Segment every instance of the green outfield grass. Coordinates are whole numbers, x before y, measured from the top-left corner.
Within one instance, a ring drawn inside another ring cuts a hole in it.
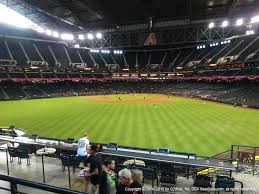
[[[147,99],[156,98],[168,98],[167,96],[142,94],[143,95],[119,95],[122,99],[122,103],[117,103],[118,99],[118,95],[107,96],[104,98],[111,98],[114,102],[92,102],[86,97],[72,97],[48,99],[0,102],[0,126],[7,126],[14,125],[25,130],[30,134],[37,134],[41,136],[59,138],[79,138],[83,130],[87,129],[90,141],[103,143],[116,142],[121,145],[150,148],[167,147],[174,151],[191,152],[203,155],[213,155],[229,149],[231,144],[238,144],[259,145],[259,111],[250,109],[237,108],[227,105],[199,100],[175,97],[170,97],[171,102],[167,102],[155,103],[157,108],[154,107],[154,103],[148,103],[144,102],[132,103],[123,102],[127,100],[142,100],[145,95]]]

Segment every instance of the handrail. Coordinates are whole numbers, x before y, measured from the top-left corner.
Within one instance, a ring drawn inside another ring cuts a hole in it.
[[[232,146],[237,146],[245,148],[259,148],[259,146],[252,146],[239,144],[232,144]]]
[[[10,182],[11,184],[11,189],[8,190],[11,191],[12,194],[21,193],[17,191],[17,185],[21,185],[26,186],[33,188],[42,190],[59,194],[88,194],[86,193],[67,189],[50,185],[39,183],[31,181],[18,178],[1,174],[0,175],[0,180],[3,181]],[[0,188],[3,189],[5,188]]]

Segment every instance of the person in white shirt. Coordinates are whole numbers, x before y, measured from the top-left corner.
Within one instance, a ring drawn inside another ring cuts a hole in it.
[[[87,153],[88,155],[87,151],[89,144],[88,136],[87,132],[84,132],[84,136],[78,140],[77,156],[78,156],[80,162],[84,162],[85,166],[86,165]]]

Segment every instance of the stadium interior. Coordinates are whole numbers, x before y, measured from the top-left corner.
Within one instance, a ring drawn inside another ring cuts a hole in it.
[[[218,102],[224,105],[258,111],[259,103],[259,5],[258,0],[199,0],[195,1],[187,0],[164,1],[146,0],[126,0],[122,2],[117,0],[104,1],[100,0],[74,0],[70,1],[56,0],[0,0],[0,99],[1,103],[8,103],[38,99],[80,96],[90,96],[124,94],[159,94],[174,97],[196,98],[209,102]],[[259,193],[259,145],[245,145],[229,142],[230,149],[210,156],[201,156],[196,153],[189,153],[161,148],[139,148],[134,145],[128,146],[107,142],[103,143],[102,158],[113,156],[116,162],[116,175],[122,168],[139,169],[144,172],[144,184],[147,190],[143,193],[198,193],[204,191],[221,193],[234,190],[238,193]],[[19,134],[20,126],[4,126],[0,117],[0,193],[36,193],[35,189],[40,189],[39,193],[83,193],[83,178],[76,175],[80,172],[81,164],[76,156],[77,140],[72,137],[61,139],[41,137],[36,134]],[[54,153],[45,153],[45,147],[56,149]],[[14,11],[27,19],[19,21]],[[27,166],[21,163],[22,159],[27,159]],[[246,135],[247,127],[239,136]],[[43,155],[36,151],[44,148]],[[3,109],[0,104],[0,112],[8,111]],[[91,146],[99,143],[91,141]],[[14,25],[21,21],[20,26]],[[18,158],[18,163],[13,158]],[[5,12],[5,8],[11,9]]]

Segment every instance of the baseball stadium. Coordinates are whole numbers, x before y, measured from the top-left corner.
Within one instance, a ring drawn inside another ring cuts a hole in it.
[[[122,2],[115,0],[106,1],[98,0],[38,0],[0,0],[0,193],[6,194],[31,193],[98,194],[119,194],[130,193],[134,194],[193,193],[259,193],[259,30],[259,3],[255,0],[192,0],[158,1],[152,0],[128,1]]]

